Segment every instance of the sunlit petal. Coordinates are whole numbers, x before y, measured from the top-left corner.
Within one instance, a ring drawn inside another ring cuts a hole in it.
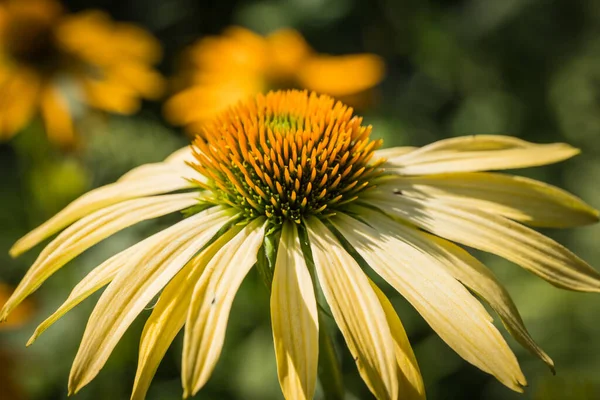
[[[259,248],[263,241],[264,235],[264,218],[258,218],[250,223],[218,252],[208,264],[201,278],[196,285],[192,297],[185,328],[182,368],[182,377],[185,397],[196,394],[207,381],[215,366],[222,349],[229,314],[234,297],[241,283],[256,261]]]
[[[534,180],[522,177],[491,173],[475,172],[477,173],[454,173],[412,177],[399,177],[379,186],[380,190],[386,190],[407,196],[430,197],[451,204],[458,204],[500,215],[534,226],[547,227],[569,227],[594,223],[598,221],[598,212],[578,198],[556,187]]]
[[[579,150],[563,143],[541,144],[530,143],[514,137],[487,135],[474,135],[441,140],[404,155],[388,159],[386,167],[401,175],[411,175],[492,170],[511,169],[537,166],[553,163],[567,159],[579,153]]]
[[[398,378],[397,363],[394,348],[394,341],[383,308],[371,286],[367,277],[357,263],[327,228],[317,219],[313,217],[306,221],[311,249],[319,281],[334,318],[342,333],[363,379],[369,388],[378,399],[396,399],[398,395]]]
[[[480,210],[467,208],[459,204],[448,204],[432,199],[419,199],[391,194],[373,194],[370,202],[391,215],[397,216],[434,234],[468,246],[499,255],[529,270],[558,287],[579,291],[600,292],[600,274],[585,262],[561,245],[541,234],[503,217]]]
[[[150,316],[147,320],[141,337],[137,370],[131,400],[144,400],[148,389],[161,360],[177,334],[185,323],[192,294],[196,283],[200,278],[206,266],[218,251],[236,234],[240,231],[242,227],[232,227],[216,241],[191,260],[169,283],[164,289]]]
[[[135,318],[152,299],[179,271],[232,217],[232,211],[217,206],[195,215],[157,234],[157,241],[152,241],[145,255],[138,260],[133,260],[124,266],[102,295],[90,317],[79,349],[74,361],[69,381],[69,393],[75,393],[93,379],[102,367],[127,328]]]
[[[299,236],[295,224],[289,221],[283,224],[280,242],[278,248],[270,301],[271,309],[271,317],[279,381],[283,392],[286,399],[312,399],[315,389],[318,361],[318,314],[313,285],[301,248]]]
[[[413,229],[396,223],[393,229],[385,222],[390,219],[373,211],[361,210],[361,215],[367,217],[371,227],[341,213],[333,219],[334,224],[348,241],[373,269],[408,300],[445,342],[462,357],[479,368],[497,377],[499,381],[514,390],[521,391],[526,382],[514,355],[492,322],[491,318],[484,308],[469,292],[444,269],[437,259],[410,241],[406,234]]]

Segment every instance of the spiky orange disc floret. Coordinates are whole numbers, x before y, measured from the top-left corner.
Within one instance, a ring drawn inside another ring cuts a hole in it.
[[[248,219],[264,215],[279,225],[285,218],[299,223],[304,215],[326,214],[357,199],[360,192],[372,186],[374,179],[381,171],[379,167],[384,160],[380,160],[370,163],[374,151],[382,144],[381,140],[370,140],[371,126],[361,126],[362,118],[353,115],[353,109],[324,95],[309,94],[305,91],[278,91],[258,96],[254,99],[242,102],[223,113],[205,127],[202,134],[196,137],[193,147],[198,162],[191,165],[210,180],[207,184],[197,183],[218,195],[217,201],[226,203],[241,210]]]

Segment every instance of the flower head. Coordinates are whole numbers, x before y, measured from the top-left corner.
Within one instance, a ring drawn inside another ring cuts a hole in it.
[[[175,336],[185,326],[182,379],[185,396],[197,393],[208,380],[221,352],[231,305],[241,282],[254,266],[266,270],[271,291],[270,308],[279,381],[285,398],[312,398],[316,385],[320,335],[324,332],[317,305],[328,307],[344,338],[365,383],[378,399],[425,398],[420,371],[401,322],[386,296],[369,277],[370,270],[385,280],[412,304],[437,333],[457,354],[517,392],[527,383],[514,355],[474,292],[495,310],[515,339],[552,368],[552,359],[532,340],[512,300],[493,273],[459,245],[464,245],[502,256],[561,288],[600,293],[600,274],[563,246],[525,226],[566,227],[598,222],[598,212],[579,199],[559,189],[534,180],[483,171],[536,166],[564,160],[579,152],[566,144],[535,144],[504,136],[473,136],[443,140],[418,149],[410,147],[376,150],[380,143],[369,138],[370,130],[348,107],[325,96],[294,91],[263,94],[233,107],[206,126],[191,148],[183,149],[160,163],[141,166],[124,175],[119,181],[86,194],[16,243],[10,252],[15,257],[58,231],[63,230],[42,252],[0,314],[3,318],[63,265],[99,241],[132,224],[184,209],[187,218],[106,260],[75,287],[66,302],[37,329],[30,342],[87,296],[108,284],[91,315],[70,375],[69,390],[75,393],[95,377],[132,321],[156,295],[161,294],[142,332],[138,368],[132,399],[144,398],[158,364]],[[261,252],[274,262],[265,264]]]
[[[205,123],[209,122],[217,115],[239,101],[275,89],[304,88],[336,97],[357,104],[364,103],[370,90],[382,80],[384,73],[384,61],[372,54],[357,54],[338,56],[325,55],[314,52],[298,32],[291,29],[283,29],[263,37],[241,27],[231,27],[219,36],[203,38],[189,49],[184,58],[179,79],[181,90],[168,101],[165,107],[166,116],[175,124],[185,125],[192,134],[198,134]]]
[[[91,11],[67,15],[56,0],[8,0],[0,3],[0,88],[11,101],[0,104],[0,138],[7,139],[26,126],[38,111],[43,118],[49,138],[60,145],[71,145],[74,140],[73,118],[75,114],[74,101],[78,99],[90,107],[112,112],[127,114],[135,112],[139,106],[139,97],[154,98],[162,93],[163,79],[149,66],[160,58],[160,46],[148,33],[130,24],[115,23],[106,15],[97,11]]]

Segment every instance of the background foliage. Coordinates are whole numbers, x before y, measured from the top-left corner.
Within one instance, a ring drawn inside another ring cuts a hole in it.
[[[387,145],[422,145],[438,139],[465,134],[507,134],[538,142],[566,141],[583,149],[581,156],[558,165],[523,172],[574,192],[598,208],[600,200],[600,2],[593,0],[281,0],[244,1],[154,0],[73,0],[65,2],[72,11],[101,7],[118,20],[134,21],[152,31],[161,40],[166,54],[160,70],[169,75],[182,48],[204,34],[217,34],[233,23],[264,33],[287,25],[299,29],[318,52],[337,54],[369,51],[383,56],[387,64],[387,78],[378,89],[376,105],[363,114]],[[423,374],[429,399],[600,399],[600,297],[558,290],[507,262],[491,256],[480,255],[509,288],[533,336],[555,360],[558,375],[553,377],[543,364],[511,341],[530,384],[524,395],[516,394],[460,359],[432,331],[401,297],[392,297],[409,334]],[[17,260],[9,259],[8,249],[14,241],[86,190],[111,181],[140,163],[157,161],[187,142],[185,135],[162,120],[160,103],[147,103],[135,117],[104,116],[84,121],[84,145],[74,153],[64,153],[46,143],[40,122],[35,122],[10,142],[0,145],[0,280],[15,285],[35,258],[36,250]],[[128,229],[94,247],[63,269],[33,296],[36,312],[29,323],[20,329],[0,331],[0,399],[66,400],[66,383],[71,363],[96,296],[76,308],[40,338],[30,349],[23,346],[35,327],[62,302],[79,279],[106,258],[179,217],[174,216]],[[234,304],[223,355],[207,387],[195,396],[199,399],[280,399],[268,314],[268,296],[258,276],[249,275]],[[74,398],[78,399],[129,399],[137,358],[138,338],[149,311],[145,312],[124,337],[99,377]],[[159,369],[148,398],[152,400],[181,398],[180,369],[181,340],[176,341]],[[600,265],[600,225],[562,232],[547,232],[599,269]],[[371,399],[346,349],[340,346],[349,399]]]

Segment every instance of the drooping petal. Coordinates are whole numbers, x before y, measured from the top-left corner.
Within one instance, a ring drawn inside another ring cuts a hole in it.
[[[193,188],[194,184],[181,175],[166,170],[165,173],[147,176],[141,179],[127,180],[106,185],[88,192],[75,200],[54,216],[16,242],[10,250],[10,256],[15,257],[23,253],[50,236],[83,217],[99,209],[130,199],[165,193],[188,188]]]
[[[491,271],[465,250],[446,240],[417,229],[401,228],[402,236],[415,247],[432,256],[442,265],[447,272],[485,300],[500,317],[507,329],[517,341],[548,365],[553,371],[554,365],[550,358],[535,342],[531,337],[525,326],[517,308],[509,294]],[[396,230],[398,227],[396,222],[377,213],[362,209],[361,212],[369,215],[369,221],[373,220],[390,230]]]
[[[68,262],[86,250],[107,237],[123,229],[142,221],[158,217],[190,207],[197,203],[198,193],[193,193],[180,194],[159,196],[130,200],[110,206],[95,212],[83,218],[65,230],[42,251],[0,313],[0,321],[24,299],[39,287],[48,278]]]
[[[141,337],[138,364],[131,400],[141,400],[145,399],[148,388],[161,360],[172,342],[185,323],[192,294],[196,283],[200,278],[207,264],[214,256],[241,228],[234,226],[221,236],[212,244],[195,257],[170,281],[161,294],[159,299],[146,323]]]
[[[278,248],[270,302],[272,327],[279,380],[285,399],[313,399],[317,374],[319,342],[317,308],[313,285],[302,251],[296,225],[289,221],[284,223]]]
[[[320,282],[325,298],[355,360],[361,376],[377,399],[398,399],[398,388],[397,363],[394,350],[394,341],[383,309],[365,274],[357,263],[327,228],[318,219],[311,217],[306,222],[311,249],[319,282]]]
[[[242,281],[257,260],[257,254],[264,237],[264,218],[258,218],[250,223],[218,252],[208,264],[201,278],[197,283],[194,289],[186,322],[182,366],[182,378],[185,397],[196,394],[206,382],[211,374],[220,355],[224,340],[229,314],[233,300]]]
[[[404,155],[388,159],[385,167],[401,175],[419,175],[443,173],[511,169],[538,166],[553,163],[567,159],[579,153],[579,150],[563,143],[543,144],[530,143],[514,137],[490,135],[474,135],[447,139],[436,142]]]
[[[521,392],[526,382],[514,355],[492,322],[491,318],[484,308],[466,289],[447,272],[436,258],[421,249],[407,239],[405,234],[412,228],[397,224],[392,231],[387,224],[382,223],[382,217],[377,217],[376,213],[361,208],[361,213],[373,227],[367,225],[339,212],[332,221],[340,232],[371,267],[376,272],[405,297],[417,310],[440,337],[464,359],[481,369],[493,375],[501,382],[513,390]]]
[[[74,288],[65,302],[49,317],[40,324],[28,342],[27,346],[31,345],[42,333],[69,311],[80,303],[92,294],[112,281],[118,273],[128,262],[132,262],[133,258],[137,260],[146,253],[148,247],[153,245],[155,238],[149,238],[113,256],[95,268],[83,279]]]
[[[532,272],[558,287],[577,291],[600,292],[600,273],[567,249],[549,238],[533,230],[503,217],[480,210],[467,208],[459,204],[448,204],[432,199],[419,199],[391,194],[373,193],[368,196],[368,202],[387,213],[401,218],[434,234],[467,246],[495,254],[513,262]]]
[[[385,313],[387,321],[391,331],[395,346],[395,353],[399,369],[398,373],[399,381],[399,399],[408,400],[423,400],[426,398],[424,385],[417,361],[403,326],[400,319],[389,300],[374,282],[370,281],[371,286],[375,292]]]
[[[75,393],[92,380],[103,366],[114,348],[127,328],[135,318],[152,299],[209,240],[227,223],[234,217],[234,210],[219,207],[213,207],[184,220],[152,237],[156,239],[149,241],[150,245],[146,247],[146,253],[138,259],[133,259],[124,266],[102,295],[90,317],[80,346],[71,370],[69,382],[69,393]]]
[[[527,330],[517,308],[508,292],[497,279],[493,273],[465,250],[447,241],[436,236],[430,235],[424,232],[415,230],[416,235],[425,250],[434,252],[444,264],[449,273],[474,292],[483,298],[500,317],[504,325],[514,338],[524,347],[543,361],[554,371],[554,364],[552,360],[535,342]]]
[[[475,172],[477,173],[453,173],[411,177],[399,177],[391,180],[379,186],[380,190],[390,190],[407,196],[430,197],[452,204],[459,204],[497,214],[534,226],[545,227],[570,227],[598,222],[598,212],[578,198],[556,187],[535,180],[522,177],[500,174]]]

